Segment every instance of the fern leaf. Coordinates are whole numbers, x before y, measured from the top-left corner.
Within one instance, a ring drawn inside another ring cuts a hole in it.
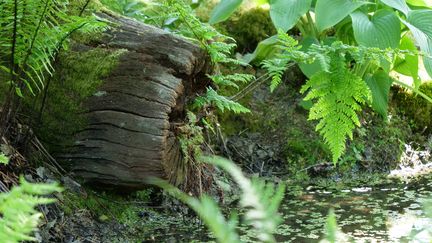
[[[85,18],[74,16],[69,16],[66,9],[68,2],[63,0],[45,0],[41,1],[25,0],[18,1],[6,0],[0,4],[0,26],[2,26],[0,33],[0,46],[5,47],[14,46],[13,50],[10,48],[4,48],[0,49],[0,66],[8,67],[11,71],[12,80],[17,87],[20,81],[25,84],[32,94],[34,90],[41,90],[44,85],[45,77],[52,74],[54,69],[51,63],[54,58],[57,51],[65,45],[70,33],[77,29],[91,27],[91,22],[100,27],[102,23],[94,21],[93,17]],[[11,24],[11,16],[13,16],[13,24]],[[9,64],[4,61],[9,59]],[[16,90],[19,91],[20,87]]]
[[[279,86],[282,81],[282,77],[287,68],[288,60],[289,59],[271,59],[269,60],[264,60],[262,63],[262,67],[267,70],[267,71],[271,78],[270,91],[272,92]]]
[[[36,230],[38,225],[39,220],[42,214],[36,211],[35,207],[42,204],[52,203],[55,199],[43,197],[54,192],[59,192],[62,190],[55,184],[32,184],[27,182],[22,178],[20,178],[20,186],[14,187],[9,193],[0,193],[0,213],[3,217],[0,217],[0,239],[7,239],[7,242],[11,242],[32,241],[36,240],[35,238],[30,236],[32,232]]]
[[[220,110],[222,113],[226,110],[228,110],[238,114],[241,113],[248,113],[251,111],[250,110],[238,103],[224,96],[220,95],[214,90],[211,88],[207,88],[207,92],[205,96],[201,96],[195,99],[194,106],[198,108],[199,108],[203,107],[207,105],[213,106]]]
[[[235,217],[231,217],[227,222],[220,209],[213,199],[209,197],[204,195],[199,199],[192,197],[178,189],[178,188],[161,179],[154,178],[148,181],[149,184],[153,184],[160,187],[165,191],[175,198],[186,204],[195,211],[204,222],[207,227],[211,230],[218,242],[240,242],[239,237],[235,229],[237,225],[237,221]]]
[[[356,126],[360,126],[360,122],[357,113],[367,101],[371,99],[371,93],[366,83],[359,77],[350,72],[345,63],[345,59],[342,54],[336,51],[335,53],[329,53],[330,61],[329,72],[322,71],[314,75],[301,89],[302,93],[309,91],[304,100],[314,100],[315,102],[309,112],[309,120],[319,120],[316,129],[323,136],[324,140],[329,147],[332,153],[334,164],[345,151],[345,142],[347,138],[352,139],[353,130]]]
[[[234,73],[236,74],[226,75],[219,74],[213,75],[208,75],[209,78],[216,84],[220,86],[231,87],[235,87],[233,88],[239,89],[238,83],[247,83],[254,78],[254,76],[249,74],[248,74]]]
[[[285,187],[283,183],[276,187],[273,183],[267,183],[263,180],[256,178],[250,180],[245,177],[241,171],[235,164],[223,158],[214,156],[215,157],[202,157],[202,160],[208,163],[213,164],[221,168],[230,174],[233,179],[239,186],[242,191],[240,205],[247,210],[245,213],[244,217],[247,223],[257,230],[257,236],[260,242],[276,242],[272,234],[281,221],[281,218],[277,211],[284,195]]]

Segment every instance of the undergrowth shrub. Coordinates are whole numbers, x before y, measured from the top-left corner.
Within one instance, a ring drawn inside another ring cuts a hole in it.
[[[262,8],[258,7],[240,13],[238,18],[233,18],[226,22],[219,24],[224,27],[228,35],[232,36],[236,41],[238,46],[237,50],[242,53],[247,52],[252,52],[256,47],[258,43],[267,38],[271,36],[276,34],[276,30],[271,21],[269,11]]]
[[[399,111],[410,119],[412,120],[411,127],[416,131],[421,132],[432,133],[432,104],[420,96],[401,88],[394,88],[393,101],[397,106]],[[432,82],[427,82],[419,85],[419,90],[430,97],[432,97]]]

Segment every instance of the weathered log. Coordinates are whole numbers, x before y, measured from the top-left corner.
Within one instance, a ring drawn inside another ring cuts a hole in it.
[[[173,123],[185,122],[185,104],[190,98],[204,89],[205,85],[202,79],[207,66],[205,53],[200,47],[182,38],[154,27],[125,18],[101,14],[100,17],[112,23],[110,28],[98,41],[92,41],[91,46],[75,48],[85,50],[96,47],[111,50],[123,50],[116,66],[103,80],[94,95],[87,98],[82,104],[84,111],[79,116],[85,117],[86,125],[78,131],[74,131],[74,144],[56,154],[57,159],[68,165],[73,172],[87,181],[136,188],[142,187],[148,177],[157,177],[176,181],[176,175],[182,172],[182,158]]]

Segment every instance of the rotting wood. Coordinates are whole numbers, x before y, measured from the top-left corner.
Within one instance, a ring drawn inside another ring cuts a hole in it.
[[[118,64],[104,80],[97,92],[83,103],[84,111],[81,115],[85,117],[88,123],[87,127],[75,133],[75,144],[57,155],[57,159],[68,165],[72,172],[90,182],[137,188],[144,186],[146,178],[153,177],[168,179],[175,184],[181,181],[178,175],[185,172],[179,144],[172,124],[185,121],[185,103],[196,94],[202,92],[205,87],[202,82],[207,64],[207,58],[203,50],[191,42],[157,28],[122,17],[100,14],[99,17],[113,23],[111,27],[102,38],[91,45],[111,49],[122,49],[126,50],[119,58]]]

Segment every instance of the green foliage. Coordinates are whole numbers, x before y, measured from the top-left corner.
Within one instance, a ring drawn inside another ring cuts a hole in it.
[[[432,21],[432,10],[412,10],[408,12],[407,19],[404,21],[402,21],[410,30],[414,37],[420,47],[420,49],[424,54],[423,59],[424,65],[430,77],[432,77],[432,28],[429,23]]]
[[[394,70],[404,75],[414,77],[418,77],[419,67],[419,59],[417,55],[410,55],[408,54],[403,57],[397,57],[394,64]],[[414,42],[408,35],[404,35],[401,40],[400,47],[401,50],[408,50],[412,52],[416,52],[417,51],[417,47],[416,47]]]
[[[9,158],[7,156],[2,153],[0,153],[0,164],[8,164],[9,162]]]
[[[354,11],[363,5],[367,3],[367,1],[338,0],[317,0],[315,5],[316,23],[318,31],[321,32],[329,28],[334,26],[348,16]]]
[[[235,82],[244,82],[252,78],[247,75],[233,74],[235,75],[226,75],[221,72],[220,64],[225,64],[238,65],[243,63],[231,57],[230,58],[232,49],[236,46],[234,43],[228,43],[228,41],[234,41],[234,40],[220,33],[208,24],[203,23],[194,15],[190,6],[181,1],[168,0],[165,3],[170,11],[169,14],[172,18],[178,18],[180,22],[184,24],[184,27],[179,26],[180,30],[183,35],[192,37],[199,42],[202,47],[207,51],[214,66],[215,73],[209,74],[208,76],[215,81],[214,82],[220,86],[227,85],[227,86],[236,87]],[[199,97],[194,101],[194,107],[200,108],[209,105],[213,105],[223,112],[223,111],[228,110],[238,113],[248,112],[250,111],[238,103],[217,93],[214,89],[208,88],[205,96]]]
[[[272,92],[279,86],[282,81],[282,77],[286,70],[287,70],[288,60],[282,59],[268,59],[270,60],[265,60],[262,62],[262,66],[268,73],[271,77],[270,91]]]
[[[366,74],[365,80],[371,90],[373,99],[372,106],[374,109],[376,111],[384,117],[387,117],[388,103],[388,96],[390,88],[392,84],[392,80],[384,71],[380,70],[372,74]]]
[[[204,195],[199,199],[192,197],[178,189],[178,188],[171,185],[165,181],[158,179],[154,179],[149,183],[151,183],[160,187],[169,194],[173,197],[181,201],[195,211],[214,235],[218,242],[239,242],[239,237],[235,230],[238,221],[236,216],[232,214],[229,220],[226,220],[217,204],[209,197]]]
[[[237,44],[237,49],[240,53],[249,52],[253,51],[257,46],[260,42],[267,38],[276,34],[276,30],[270,18],[269,11],[260,7],[256,7],[256,8],[245,10],[236,15],[238,16],[220,24],[217,26],[222,26],[226,33],[235,39]]]
[[[393,96],[393,100],[397,105],[400,112],[405,115],[413,121],[412,127],[415,131],[432,133],[432,104],[420,96],[406,90],[402,89],[397,89]],[[432,82],[428,82],[423,84],[419,87],[419,91],[431,97],[432,97]]]
[[[237,89],[239,89],[238,83],[239,84],[240,83],[244,84],[247,83],[254,78],[254,76],[249,74],[235,73],[234,74],[226,75],[217,74],[215,75],[210,75],[209,77],[216,85],[228,87],[233,87]]]
[[[238,114],[239,113],[247,113],[251,111],[240,104],[231,100],[224,96],[220,95],[214,90],[210,87],[209,86],[205,95],[196,98],[194,104],[195,107],[200,108],[205,107],[203,106],[209,105],[215,107],[221,111],[222,112],[228,110]]]
[[[279,31],[278,37],[280,45],[279,47],[284,50],[284,55],[279,55],[275,56],[278,58],[264,60],[262,63],[262,67],[266,70],[271,77],[270,91],[273,92],[282,81],[282,77],[285,72],[288,68],[288,63],[293,60],[295,54],[297,54],[297,58],[303,59],[298,55],[302,53],[295,52],[300,49],[297,41],[285,34],[281,31]],[[303,57],[306,59],[306,56]]]
[[[200,146],[204,143],[204,138],[202,134],[202,127],[197,125],[197,119],[194,113],[187,111],[187,124],[179,128],[180,132],[179,138],[181,150],[185,161],[183,162],[186,163],[192,164],[197,161],[195,161],[195,156],[197,157],[201,155],[201,150]]]
[[[281,221],[281,217],[277,213],[278,208],[284,195],[285,186],[282,184],[276,187],[271,183],[267,183],[257,178],[250,180],[243,175],[240,169],[233,163],[225,159],[218,157],[202,157],[202,161],[218,166],[231,175],[242,191],[240,206],[246,210],[244,217],[245,222],[254,228],[257,234],[257,238],[262,242],[276,242],[272,234]],[[172,196],[180,200],[194,210],[214,235],[218,242],[240,242],[236,229],[238,223],[236,214],[231,214],[230,220],[226,220],[217,204],[209,196],[203,196],[199,199],[190,196],[162,180],[154,179],[150,182],[162,188]]]
[[[176,27],[182,35],[190,37],[198,41],[203,48],[206,49],[213,64],[222,63],[231,63],[238,64],[238,61],[230,57],[231,51],[235,44],[233,43],[226,43],[229,41],[233,42],[234,40],[220,33],[210,25],[203,23],[194,15],[191,7],[182,1],[167,0],[165,3],[168,11],[170,12],[166,14],[171,18],[177,18],[182,25]]]
[[[244,0],[221,0],[221,1],[213,10],[210,17],[209,22],[210,24],[214,24],[225,20],[240,6],[243,1]]]
[[[116,12],[125,16],[136,18],[138,19],[144,17],[144,11],[143,9],[148,6],[143,1],[135,0],[100,0],[100,1],[103,5]]]
[[[202,159],[208,163],[213,164],[221,168],[231,175],[233,179],[239,186],[242,191],[240,205],[247,210],[244,216],[245,221],[256,230],[258,239],[264,242],[274,242],[275,240],[272,235],[277,226],[281,221],[281,217],[276,213],[284,196],[285,184],[280,184],[277,188],[271,183],[267,183],[261,179],[255,178],[251,180],[247,179],[235,164],[225,159],[218,157],[206,157]]]
[[[330,243],[335,243],[336,241],[336,235],[338,228],[335,215],[334,210],[331,209],[327,217],[325,228],[325,235],[326,240]]]
[[[35,210],[35,207],[39,205],[51,203],[55,201],[54,199],[45,197],[45,196],[54,192],[60,192],[61,190],[57,184],[34,184],[26,182],[21,176],[20,181],[20,186],[16,186],[9,192],[0,194],[0,213],[2,217],[0,219],[0,239],[7,243],[11,243],[25,241],[35,241],[36,239],[30,235],[37,229],[39,220],[42,215]]]
[[[305,13],[309,10],[311,6],[312,0],[275,0],[271,1],[270,8],[271,17],[276,28],[281,29],[286,32],[287,31],[296,25],[296,24]]]
[[[10,77],[6,80],[21,97],[24,84],[32,94],[35,89],[40,91],[44,86],[45,78],[53,74],[54,69],[51,63],[59,49],[67,47],[67,40],[70,34],[76,31],[91,32],[104,28],[104,24],[96,22],[93,17],[85,18],[66,14],[67,10],[68,2],[64,0],[47,0],[43,1],[25,0],[21,1],[5,0],[0,6],[0,26],[2,26],[2,30],[0,34],[0,46],[5,47],[0,50],[0,72],[8,73]]]
[[[356,45],[370,47],[377,47],[383,50],[390,48],[396,49],[402,47],[400,42],[402,34],[405,38],[404,42],[414,41],[405,32],[401,34],[401,25],[405,25],[419,45],[422,53],[416,53],[416,48],[408,48],[416,54],[411,55],[408,66],[406,62],[402,68],[400,59],[381,60],[381,64],[375,65],[365,63],[363,67],[358,67],[362,72],[355,71],[362,78],[373,75],[380,68],[384,69],[387,76],[392,69],[412,76],[416,89],[420,81],[418,75],[418,58],[422,56],[426,70],[432,76],[432,59],[431,55],[432,31],[429,24],[432,20],[432,10],[428,9],[428,5],[421,1],[407,1],[418,8],[412,9],[404,0],[392,1],[386,0],[374,1],[330,0],[302,1],[281,0],[269,2],[274,25],[285,32],[295,26],[301,31],[304,40],[311,39],[325,43],[331,33],[336,33],[336,38]],[[253,54],[244,59],[249,62],[258,56],[261,60],[263,55],[268,55],[272,53],[268,51],[276,44],[267,43],[264,47],[259,45]],[[312,65],[301,64],[302,69],[308,77],[320,69],[316,62]],[[387,106],[377,106],[375,101],[373,105],[381,115],[385,116]],[[371,88],[379,86],[371,84]],[[369,79],[371,83],[377,80]],[[277,85],[277,78],[273,83]],[[332,27],[334,31],[328,31]],[[311,17],[313,12],[315,18]]]
[[[304,100],[317,100],[310,110],[309,117],[310,120],[320,120],[316,128],[324,138],[330,149],[333,155],[333,161],[335,164],[345,150],[345,141],[347,137],[352,138],[353,134],[352,132],[355,127],[361,125],[356,113],[362,109],[361,105],[364,105],[370,98],[370,90],[364,81],[359,77],[349,71],[345,63],[344,53],[336,52],[330,55],[330,67],[328,72],[323,71],[316,74],[303,86],[301,92],[309,91]]]
[[[398,17],[395,12],[387,9],[381,9],[383,10],[376,11],[370,20],[367,14],[360,11],[356,11],[350,15],[353,20],[353,25],[354,35],[359,45],[370,47],[377,47],[382,49],[391,48],[398,48],[401,39],[400,22]]]
[[[388,104],[388,95],[392,81],[388,74],[388,64],[397,58],[401,59],[406,55],[410,56],[416,53],[409,50],[384,49],[376,47],[356,46],[347,45],[337,41],[330,42],[331,44],[322,43],[321,45],[310,44],[307,49],[299,49],[297,42],[286,34],[280,31],[278,35],[279,42],[276,46],[280,52],[272,59],[262,62],[272,78],[271,91],[281,82],[281,78],[288,65],[296,62],[312,66],[306,66],[310,75],[310,79],[303,88],[302,92],[310,91],[304,100],[317,100],[310,110],[310,120],[320,120],[317,127],[332,152],[335,163],[345,150],[345,143],[346,137],[352,138],[352,132],[355,127],[360,125],[357,114],[367,102],[385,118],[387,114]],[[414,90],[428,100],[428,95],[418,90]]]
[[[337,224],[336,217],[336,216],[333,209],[330,209],[327,217],[325,226],[324,227],[324,231],[325,235],[324,239],[319,242],[322,243],[328,243],[347,242],[354,242],[354,241],[345,235],[340,229]]]
[[[253,62],[258,63],[262,61],[267,57],[271,56],[274,52],[274,45],[279,42],[278,41],[278,37],[276,36],[272,36],[258,43],[257,47],[256,48],[253,53],[251,53],[244,55],[243,59],[241,60],[247,63],[251,63]]]

